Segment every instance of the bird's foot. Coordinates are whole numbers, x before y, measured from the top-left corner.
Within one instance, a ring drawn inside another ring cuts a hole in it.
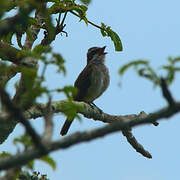
[[[100,113],[102,114],[104,112],[92,102],[93,103],[87,103],[93,108],[97,108]]]

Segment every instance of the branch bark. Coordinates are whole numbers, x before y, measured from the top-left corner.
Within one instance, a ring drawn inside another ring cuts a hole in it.
[[[16,105],[12,103],[8,95],[3,88],[0,87],[0,98],[4,106],[6,106],[7,111],[9,111],[11,117],[14,117],[20,121],[25,127],[27,132],[31,137],[33,142],[34,142],[35,146],[39,148],[42,151],[46,151],[46,149],[44,145],[42,144],[41,139],[40,137],[32,127],[31,125],[24,116],[21,110],[18,106],[14,106]]]
[[[111,133],[122,131],[126,129],[140,125],[147,124],[151,124],[151,123],[164,118],[167,118],[175,114],[180,111],[180,101],[173,106],[173,108],[169,107],[166,107],[147,116],[142,118],[127,119],[120,116],[113,116],[106,114],[102,115],[100,119],[107,122],[109,118],[107,117],[113,118],[110,120],[114,121],[114,122],[101,128],[98,128],[94,130],[82,132],[78,132],[65,137],[58,141],[56,141],[52,143],[47,144],[47,151],[45,152],[41,152],[40,150],[36,149],[32,149],[19,154],[14,156],[13,157],[4,159],[0,161],[0,170],[3,170],[11,168],[18,165],[22,165],[33,159],[38,158],[53,151],[60,149],[65,149],[77,144],[95,139],[96,138],[102,137]],[[86,116],[90,114],[87,111],[83,113]],[[92,117],[95,118],[96,120],[96,117]]]
[[[25,57],[22,56],[18,56],[20,55],[20,50],[17,49],[13,47],[7,43],[5,43],[1,41],[0,42],[0,58],[3,60],[7,61],[7,60],[14,63],[15,64],[20,64],[21,60]]]

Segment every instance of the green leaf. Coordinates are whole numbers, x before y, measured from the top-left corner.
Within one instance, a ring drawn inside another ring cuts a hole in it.
[[[56,162],[49,156],[44,156],[39,159],[51,166],[54,171],[56,168]]]
[[[125,70],[126,71],[131,67],[137,67],[139,65],[148,65],[149,64],[148,61],[144,60],[136,60],[138,61],[133,61],[124,65],[120,68],[119,73],[120,75],[124,74]]]
[[[80,118],[77,113],[77,111],[79,111],[83,110],[84,107],[80,106],[82,105],[77,105],[70,100],[71,101],[67,101],[65,102],[60,104],[59,108],[63,109],[62,110],[62,114],[63,113],[67,116],[68,116],[69,119],[73,119],[76,118],[80,119]]]
[[[21,106],[23,106],[25,108],[29,106],[30,105],[35,102],[36,98],[42,95],[42,93],[43,93],[47,92],[46,88],[42,87],[40,82],[37,76],[37,72],[36,69],[33,69],[25,67],[21,67],[21,70],[23,77],[24,86],[25,90],[23,94],[21,94]]]
[[[80,21],[83,20],[87,26],[88,24],[88,19],[86,17],[82,17],[80,20]]]
[[[119,71],[119,74],[122,75],[131,67],[134,67],[139,76],[143,77],[151,81],[152,81],[155,86],[160,84],[160,78],[154,70],[149,66],[149,62],[145,60],[135,60],[137,61],[133,61],[122,66]]]
[[[174,63],[180,62],[180,57],[176,57],[173,59]]]
[[[34,163],[35,165],[34,160],[31,160],[33,161],[29,161],[27,164],[27,167],[32,170],[34,169]]]
[[[100,30],[103,37],[107,36],[110,37],[114,44],[115,50],[116,51],[122,51],[123,49],[122,43],[120,38],[117,33],[112,30],[110,26],[107,26],[103,23],[101,23],[101,28]]]
[[[15,3],[11,1],[13,0],[0,0],[0,8],[1,6],[0,11],[0,19],[2,17],[5,12],[6,11],[10,11],[11,9],[12,7],[13,9],[13,5],[11,4]]]
[[[74,95],[77,93],[77,88],[76,88],[73,86],[65,86],[61,89],[57,89],[57,92],[63,92],[69,100],[73,100],[72,97]]]
[[[86,6],[82,5],[79,6],[85,13],[88,9]]]
[[[66,74],[66,70],[64,65],[65,61],[63,57],[59,54],[57,53],[53,53],[52,55],[54,59],[50,61],[52,62],[51,63],[55,64],[59,67],[58,72],[61,72],[62,71],[64,75]]]
[[[106,29],[106,25],[103,23],[101,23],[101,29],[100,30],[103,37],[108,36],[108,35],[105,29]]]
[[[177,65],[180,61],[180,57],[174,57],[176,58],[168,57],[168,64],[161,67],[161,69],[165,70],[167,73],[165,78],[168,85],[170,85],[173,81],[175,78],[176,73],[180,71],[180,67]]]
[[[122,51],[123,49],[122,43],[117,33],[112,30],[111,29],[108,33],[110,37],[114,44],[116,52],[117,51]]]
[[[80,0],[83,4],[88,5],[91,3],[91,0]]]
[[[0,153],[0,159],[7,157],[11,157],[12,155],[10,153],[3,151],[4,152]]]
[[[31,138],[28,134],[24,134],[19,137],[15,138],[14,137],[13,143],[16,145],[18,143],[22,144],[25,148],[31,147],[33,144]]]
[[[150,80],[153,81],[154,85],[159,85],[160,83],[160,79],[152,68],[148,66],[149,67],[141,68],[138,70],[137,71],[140,76],[145,77],[145,78]]]
[[[80,22],[81,20],[82,19],[87,16],[86,15],[87,8],[85,6],[81,5],[74,5],[73,7],[72,5],[72,10],[76,11],[79,15],[80,17]]]
[[[0,36],[1,40],[3,40],[5,42],[10,43],[8,44],[12,45],[12,42],[11,41],[14,33],[13,32],[9,32],[8,34],[1,37]]]
[[[51,52],[52,48],[48,45],[49,46],[38,45],[34,47],[33,52],[34,53],[40,55],[44,53],[47,53]]]

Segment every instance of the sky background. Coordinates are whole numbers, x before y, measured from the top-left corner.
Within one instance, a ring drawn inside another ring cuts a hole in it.
[[[168,56],[176,57],[180,55],[180,27],[179,14],[180,0],[153,0],[149,1],[141,0],[129,0],[123,1],[113,0],[109,1],[99,0],[92,0],[87,13],[87,18],[97,24],[103,22],[109,26],[118,33],[122,41],[124,49],[123,52],[115,52],[113,44],[110,38],[101,37],[100,30],[90,25],[87,26],[76,17],[70,14],[67,15],[66,24],[67,37],[59,35],[52,45],[54,51],[62,54],[66,60],[67,76],[57,75],[54,67],[49,67],[46,73],[48,87],[52,89],[62,87],[65,85],[72,85],[81,71],[84,67],[86,63],[86,54],[89,47],[96,46],[107,46],[107,53],[106,63],[109,69],[111,78],[110,88],[98,99],[94,102],[105,112],[114,115],[118,115],[137,114],[143,110],[147,113],[151,113],[165,106],[166,102],[161,93],[159,88],[153,88],[152,83],[145,79],[138,77],[133,69],[129,70],[121,79],[118,73],[119,68],[124,64],[136,59],[146,59],[150,61],[151,66],[157,70],[165,64]],[[54,171],[46,164],[37,161],[35,170],[48,175],[50,180],[85,180],[93,180],[97,179],[110,180],[167,180],[171,179],[175,180],[179,180],[180,176],[179,172],[180,158],[180,146],[179,139],[180,115],[176,115],[168,120],[160,121],[160,126],[147,125],[134,128],[133,133],[138,140],[152,155],[153,159],[147,159],[138,153],[129,145],[124,136],[120,133],[115,133],[93,141],[76,145],[68,149],[54,152],[50,154],[57,162],[57,169]],[[90,130],[104,125],[103,123],[83,118],[82,124],[76,120],[72,125],[69,134],[78,131]],[[3,145],[1,145],[0,151],[7,151],[14,152],[17,150],[12,148],[12,138],[22,134],[23,130],[22,126],[18,125]],[[59,132],[64,122],[65,117],[58,113],[54,118],[55,127],[54,134],[54,139],[61,139]],[[180,100],[180,92],[179,88],[180,76],[177,75],[174,83],[170,88],[176,100]],[[38,132],[42,132],[43,126],[43,121],[39,118],[31,122]],[[52,100],[61,100],[65,97],[60,94],[55,94]],[[13,84],[11,81],[8,88],[12,90]],[[45,102],[43,97],[38,101]],[[121,86],[118,85],[121,81]]]

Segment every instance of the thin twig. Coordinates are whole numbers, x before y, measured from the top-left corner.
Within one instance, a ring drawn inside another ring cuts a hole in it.
[[[64,15],[63,19],[60,25],[61,26],[65,25],[64,24],[64,20],[65,21],[67,14],[67,10]]]
[[[104,30],[104,28],[103,28],[100,26],[99,26],[92,22],[88,20],[87,20],[89,24],[93,25],[93,26],[102,30]],[[72,14],[80,18],[81,18],[78,14],[72,11],[70,11]]]
[[[152,155],[146,150],[144,148],[136,139],[132,133],[132,131],[128,130],[123,130],[122,133],[127,139],[127,140],[134,149],[145,157],[150,158],[152,158]]]

